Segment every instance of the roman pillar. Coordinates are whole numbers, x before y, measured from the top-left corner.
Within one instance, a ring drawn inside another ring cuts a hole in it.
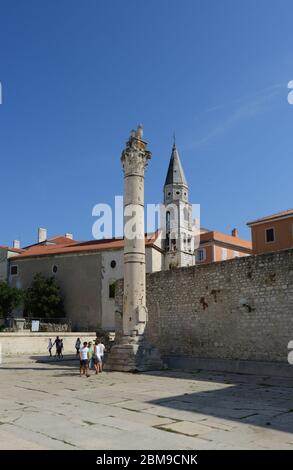
[[[143,135],[141,125],[137,130],[132,132],[121,157],[124,174],[124,280],[123,325],[123,334],[126,336],[135,336],[143,334],[145,325],[147,319],[146,306],[146,292],[145,247],[144,220],[144,174],[148,161],[151,157],[151,153],[147,149],[147,144],[142,139]]]
[[[121,157],[124,174],[124,288],[122,322],[123,326],[120,335],[120,339],[112,348],[106,363],[106,369],[121,371],[136,371],[157,370],[162,368],[163,364],[158,350],[148,343],[144,335],[147,322],[146,293],[145,239],[144,228],[144,174],[148,161],[151,157],[151,153],[147,149],[147,144],[142,140],[143,135],[142,126],[138,126],[137,130],[132,132]]]

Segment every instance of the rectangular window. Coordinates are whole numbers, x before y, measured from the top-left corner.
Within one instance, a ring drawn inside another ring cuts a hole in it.
[[[268,243],[274,242],[275,240],[275,233],[274,228],[268,228],[270,229],[266,229],[265,234],[267,244]]]
[[[10,273],[13,277],[14,276],[18,275],[18,266],[16,265],[12,265],[10,268]]]
[[[206,258],[206,251],[203,247],[203,249],[199,249],[197,252],[197,261],[200,262],[205,260]]]
[[[116,284],[115,282],[111,282],[109,285],[109,298],[115,298],[115,288]]]

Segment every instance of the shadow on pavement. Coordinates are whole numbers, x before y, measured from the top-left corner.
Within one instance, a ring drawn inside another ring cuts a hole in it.
[[[183,371],[169,370],[167,371],[148,372],[145,374],[165,377],[191,380],[191,390],[194,382],[195,387],[206,388],[202,383],[206,381],[208,390],[190,392],[149,401],[148,403],[158,406],[192,413],[196,413],[222,419],[274,429],[293,434],[293,379],[276,377],[246,375],[238,374],[202,371],[189,372]],[[218,389],[215,384],[219,384]]]

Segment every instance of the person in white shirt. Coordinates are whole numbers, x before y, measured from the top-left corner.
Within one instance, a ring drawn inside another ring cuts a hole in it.
[[[104,353],[105,351],[105,347],[101,340],[97,339],[95,343],[95,363],[96,375],[98,372],[102,372],[103,360]]]
[[[52,357],[52,355],[51,351],[53,347],[53,343],[51,339],[52,338],[49,338],[48,343],[48,349],[50,357]]]
[[[87,347],[88,343],[84,341],[83,346],[80,350],[79,354],[80,360],[80,376],[85,375],[88,377],[90,376],[88,372],[88,356],[89,348]]]

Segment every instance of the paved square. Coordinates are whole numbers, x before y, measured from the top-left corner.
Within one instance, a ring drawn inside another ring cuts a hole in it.
[[[21,357],[2,364],[0,370],[0,449],[197,449],[293,449],[293,380],[267,377],[205,372],[200,371],[192,373],[177,371],[169,371],[140,374],[127,374],[115,372],[103,372],[100,376],[91,375],[89,379],[79,377],[77,361],[47,362],[36,362],[29,358]]]

